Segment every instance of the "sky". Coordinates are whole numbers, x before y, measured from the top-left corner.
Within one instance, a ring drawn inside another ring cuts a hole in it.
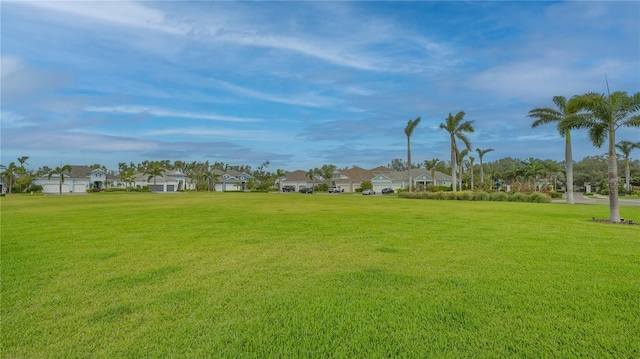
[[[413,163],[435,158],[450,160],[449,135],[439,127],[450,113],[465,112],[464,120],[473,121],[475,132],[469,135],[473,149],[495,149],[484,156],[484,163],[506,157],[564,160],[564,141],[553,124],[532,129],[528,111],[537,107],[553,107],[552,97],[607,92],[606,75],[611,91],[640,92],[640,2],[581,1],[577,2],[511,1],[335,2],[75,1],[0,1],[1,30],[1,163],[5,165],[27,155],[29,167],[100,164],[115,170],[119,163],[159,160],[204,161],[254,166],[270,161],[268,169],[305,170],[327,164],[373,168],[407,156],[407,139],[404,130],[409,120],[423,119],[410,138]],[[606,153],[606,148],[593,148],[584,130],[572,132],[573,159]],[[616,140],[640,140],[639,129],[620,129]]]

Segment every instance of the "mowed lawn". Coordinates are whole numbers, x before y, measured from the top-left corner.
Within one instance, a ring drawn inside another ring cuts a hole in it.
[[[187,193],[181,194],[113,193],[76,196],[14,196],[1,198],[1,354],[3,358],[128,358],[191,357],[262,358],[378,358],[475,357],[482,358],[599,357],[640,358],[640,226],[613,225],[591,222],[591,217],[608,218],[608,206],[415,200],[381,196],[261,193]],[[640,207],[621,207],[621,216],[640,220]]]

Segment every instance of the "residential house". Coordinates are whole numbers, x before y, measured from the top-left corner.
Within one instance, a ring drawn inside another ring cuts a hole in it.
[[[371,179],[374,192],[379,192],[385,188],[391,188],[395,190],[409,188],[409,175],[408,171],[392,171],[390,172],[380,172]],[[452,182],[452,177],[443,173],[436,171],[435,174],[435,179],[431,177],[430,171],[425,169],[411,169],[412,186],[419,187],[426,187],[427,185],[444,186],[451,186]]]
[[[95,169],[88,166],[72,166],[71,172],[64,172],[61,174],[54,174],[49,178],[48,174],[34,178],[34,184],[42,186],[44,193],[56,194],[60,192],[60,176],[63,175],[62,193],[85,193],[91,189],[103,189],[118,180],[109,174],[104,169],[96,168]]]
[[[231,170],[223,171],[217,169],[213,172],[219,176],[216,181],[214,188],[215,191],[243,191],[246,189],[246,185],[248,181],[255,178],[249,174],[235,170]]]
[[[313,181],[307,176],[307,172],[302,170],[297,170],[295,171],[286,173],[285,177],[281,178],[276,181],[276,185],[279,181],[282,189],[286,186],[293,186],[296,192],[303,188],[309,188],[313,187],[314,183],[317,184],[321,182],[321,179],[317,178]]]
[[[374,176],[373,171],[364,169],[357,166],[352,167],[354,168],[349,169],[339,170],[335,171],[331,183],[332,186],[338,186],[342,188],[346,192],[354,192],[361,187],[363,182],[371,180]]]
[[[192,190],[196,188],[195,184],[182,172],[179,170],[169,170],[164,172],[161,176],[150,176],[147,174],[137,174],[134,178],[134,187],[139,189],[147,186],[152,192],[180,192],[186,190]]]

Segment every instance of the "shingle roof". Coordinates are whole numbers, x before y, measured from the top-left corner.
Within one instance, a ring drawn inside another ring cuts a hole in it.
[[[301,170],[297,170],[295,171],[286,173],[285,177],[287,181],[306,181],[310,180],[308,176],[307,178],[306,171]]]
[[[339,170],[339,172],[347,177],[351,180],[356,181],[367,181],[371,180],[374,176],[373,172],[356,166],[352,167],[354,168],[343,170]]]

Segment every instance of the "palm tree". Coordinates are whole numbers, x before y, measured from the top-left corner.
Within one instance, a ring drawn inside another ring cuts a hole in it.
[[[451,155],[452,177],[452,185],[453,193],[456,193],[456,185],[457,180],[456,176],[457,168],[456,169],[457,161],[457,155],[459,152],[456,142],[456,138],[460,139],[465,145],[468,150],[472,147],[464,132],[475,132],[472,124],[474,121],[463,121],[465,113],[461,111],[454,116],[450,113],[445,122],[440,124],[439,127],[446,130],[449,133],[451,142]]]
[[[475,188],[474,187],[474,164],[475,158],[472,156],[469,157],[470,170],[470,174],[471,178],[470,177],[471,183],[471,189]]]
[[[331,183],[328,183],[333,176],[333,174],[336,170],[336,166],[334,165],[330,165],[324,164],[318,171],[319,175],[324,178],[327,183],[328,187]]]
[[[321,171],[317,168],[313,168],[315,169],[311,169],[307,172],[306,173],[307,177],[309,177],[312,182],[312,188],[315,192],[315,176]]]
[[[8,194],[11,194],[12,188],[13,187],[16,176],[16,172],[18,167],[16,166],[15,162],[11,162],[8,167],[7,166],[2,174],[3,179],[4,178],[8,188]]]
[[[545,168],[543,163],[541,160],[531,157],[529,160],[525,162],[524,174],[526,179],[530,180],[535,189],[535,187],[540,176],[545,174]]]
[[[630,192],[630,166],[629,164],[630,154],[633,149],[640,148],[640,142],[621,141],[615,146],[620,150],[624,156],[625,166],[625,189]]]
[[[65,171],[70,173],[72,171],[72,167],[69,165],[65,165],[61,167],[56,167],[56,169],[50,171],[48,175],[48,179],[51,179],[52,175],[56,174],[59,175],[59,192],[61,196],[62,194],[62,185],[64,182],[64,174],[63,174]]]
[[[29,158],[29,156],[21,156],[23,157],[19,157],[18,160],[20,164],[21,165],[19,166],[24,168],[24,165]]]
[[[425,167],[425,169],[429,170],[431,175],[432,181],[432,186],[436,186],[435,172],[437,168],[443,165],[444,165],[444,161],[439,160],[438,158],[434,158],[434,159],[424,161]]]
[[[282,179],[286,175],[285,171],[281,169],[277,169],[276,172],[276,177],[278,180],[278,191],[281,192],[282,192],[282,184],[280,179]]]
[[[165,171],[166,170],[159,165],[161,164],[156,164],[152,166],[154,167],[149,167],[144,173],[145,175],[149,175],[146,181],[150,181],[153,177],[154,185],[154,193],[157,190],[156,179],[158,176],[162,176]]]
[[[601,147],[608,137],[609,142],[608,151],[608,175],[610,214],[609,222],[620,223],[618,192],[617,161],[616,155],[615,138],[616,130],[622,127],[640,127],[640,92],[630,96],[625,92],[617,91],[607,96],[596,93],[589,93],[573,97],[567,105],[568,109],[580,114],[571,118],[564,127],[568,129],[577,128],[586,128],[590,139],[596,147]]]
[[[421,120],[420,116],[414,120],[409,120],[405,129],[405,133],[407,137],[407,152],[408,164],[409,186],[409,192],[413,191],[412,190],[412,183],[411,170],[412,166],[411,157],[411,153],[410,138],[418,124],[419,124]]]
[[[490,148],[482,150],[480,148],[476,148],[477,153],[478,151],[480,166],[480,179],[481,183],[484,183],[484,176],[483,161],[483,157],[485,154],[495,150],[492,148]]]
[[[574,183],[573,178],[573,164],[572,155],[571,136],[570,129],[566,128],[562,125],[565,121],[570,120],[576,115],[574,108],[570,111],[568,107],[566,98],[562,96],[554,96],[552,100],[556,107],[555,109],[551,108],[536,108],[528,112],[528,117],[536,119],[532,124],[533,128],[549,123],[556,123],[557,128],[560,136],[565,138],[565,169],[567,182],[566,191],[566,201],[569,205],[574,203],[573,188]]]
[[[459,180],[458,178],[459,187],[461,190],[463,189],[462,184],[462,180],[464,169],[463,165],[464,159],[469,153],[471,151],[467,148],[465,148],[457,154],[458,162],[459,176],[460,174]]]

